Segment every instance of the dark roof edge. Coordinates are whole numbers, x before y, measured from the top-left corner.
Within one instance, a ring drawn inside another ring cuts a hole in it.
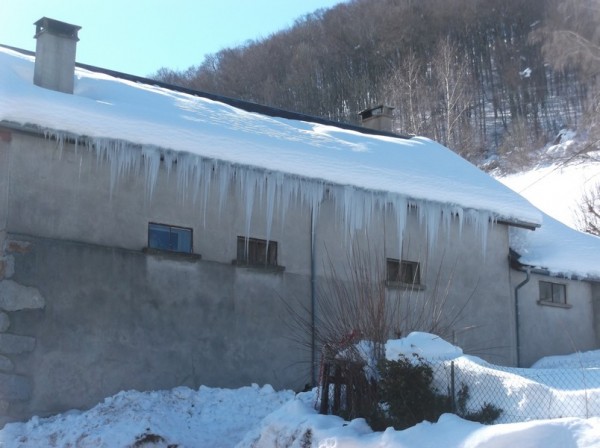
[[[76,67],[95,72],[104,74],[129,81],[154,86],[211,100],[223,103],[239,109],[271,117],[302,121],[336,127],[341,129],[359,132],[364,134],[391,137],[405,139],[410,139],[412,136],[388,132],[375,130],[356,125],[348,124],[300,113],[289,111],[255,103],[206,92],[178,86],[151,79],[125,73],[81,63],[76,63]],[[31,56],[35,56],[35,52],[6,45],[0,43],[0,47]]]
[[[540,227],[542,225],[514,219],[498,218],[497,221],[498,223],[503,224],[514,227],[522,228],[533,231]]]

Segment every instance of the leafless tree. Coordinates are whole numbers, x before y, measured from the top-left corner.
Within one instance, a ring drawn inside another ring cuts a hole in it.
[[[469,143],[465,137],[467,137],[463,131],[470,126],[468,114],[472,107],[473,93],[472,86],[474,80],[470,73],[468,64],[463,63],[466,58],[462,56],[454,43],[447,37],[438,44],[431,66],[433,80],[438,96],[438,110],[441,116],[437,119],[443,124],[438,138],[445,145],[452,148],[457,152],[461,153],[463,148],[469,147]]]
[[[596,184],[584,193],[576,211],[577,226],[581,230],[588,233],[600,236],[600,184]]]
[[[573,27],[582,16],[594,17],[589,11],[599,0],[493,0],[482,2],[467,0],[428,0],[412,1],[384,0],[349,0],[329,9],[316,11],[297,20],[293,26],[260,40],[247,42],[237,48],[227,48],[205,58],[200,64],[182,72],[161,69],[155,78],[211,92],[341,121],[357,123],[357,111],[384,102],[396,108],[396,129],[438,139],[476,163],[495,153],[512,121],[517,120],[539,139],[553,138],[565,124],[577,123],[583,107],[599,104],[588,97],[590,78],[584,79],[574,67],[574,57],[564,58],[566,64],[560,65],[550,49],[568,49],[561,54],[577,54],[587,61],[594,61],[598,43],[596,21],[587,19],[586,26]],[[542,36],[541,30],[567,30],[563,33],[544,34],[542,40],[528,39],[532,29]],[[583,49],[578,52],[564,46],[565,39]],[[588,8],[588,13],[573,12],[578,4]],[[558,63],[548,67],[542,57],[543,46],[547,61]],[[569,26],[557,26],[562,14]],[[556,9],[566,2],[574,8]]]

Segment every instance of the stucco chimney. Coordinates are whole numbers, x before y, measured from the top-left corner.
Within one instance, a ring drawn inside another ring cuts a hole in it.
[[[389,106],[379,105],[372,108],[366,109],[360,112],[362,126],[368,128],[381,131],[393,132],[392,129],[393,115],[392,115],[394,108]]]
[[[77,34],[82,27],[44,17],[36,22],[36,53],[34,75],[34,84],[38,86],[66,93],[73,94],[76,45],[79,40]]]

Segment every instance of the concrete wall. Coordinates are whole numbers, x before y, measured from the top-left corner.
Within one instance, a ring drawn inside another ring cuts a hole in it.
[[[521,355],[521,363],[522,367],[528,367],[544,356],[568,354],[578,351],[586,351],[598,348],[595,328],[594,307],[592,296],[592,283],[583,281],[558,278],[532,273],[529,282],[519,289],[518,297]],[[539,301],[539,281],[553,282],[566,285],[567,306],[562,306],[549,305]],[[511,271],[512,283],[514,287],[526,278],[525,272]]]
[[[362,250],[368,247],[365,264],[384,270],[386,258],[401,259],[419,262],[421,266],[421,289],[388,287],[389,300],[398,301],[401,312],[396,332],[405,335],[410,331],[435,329],[436,333],[448,340],[461,346],[466,351],[498,364],[511,365],[516,362],[514,334],[514,313],[508,263],[508,234],[506,225],[496,224],[489,229],[485,254],[482,248],[481,235],[467,222],[460,233],[457,221],[453,221],[449,231],[440,230],[433,250],[429,249],[427,230],[420,220],[416,209],[411,209],[407,221],[404,240],[401,247],[394,220],[390,217],[374,216],[368,234],[355,236],[354,246]],[[326,204],[321,211],[321,219],[316,231],[319,265],[331,263],[338,274],[344,274],[348,266],[347,241],[343,237],[343,229],[333,210],[333,206]],[[327,275],[327,269],[321,269],[321,273]]]
[[[45,415],[71,408],[85,408],[122,389],[159,389],[180,385],[239,386],[254,382],[300,388],[310,379],[310,353],[288,338],[294,335],[288,305],[300,312],[311,307],[311,212],[306,206],[294,201],[285,216],[276,209],[270,238],[279,243],[278,263],[286,268],[279,271],[235,267],[231,262],[236,256],[236,237],[247,232],[243,198],[235,188],[231,189],[220,213],[218,196],[211,193],[206,201],[183,196],[177,185],[176,173],[161,170],[153,196],[149,198],[143,176],[124,175],[111,192],[109,167],[86,149],[67,144],[61,148],[53,141],[13,130],[10,143],[0,148],[0,157],[9,155],[8,203],[6,219],[13,267],[10,282],[35,289],[41,299],[37,306],[10,312],[10,333],[35,341],[29,350],[9,355],[13,375],[23,382],[26,393],[6,400],[10,416],[23,419],[33,414]],[[513,305],[509,278],[507,226],[498,224],[490,229],[484,254],[479,234],[467,222],[460,234],[457,221],[438,235],[438,243],[428,248],[428,236],[414,209],[410,211],[402,250],[392,216],[376,215],[369,229],[349,239],[331,201],[324,200],[315,231],[317,285],[324,284],[333,265],[339,275],[348,264],[351,240],[383,268],[387,257],[421,262],[423,286],[417,290],[388,288],[389,299],[398,301],[403,310],[428,316],[429,322],[420,322],[407,312],[398,323],[400,333],[434,324],[449,338],[468,351],[500,364],[515,363]],[[148,221],[193,228],[193,247],[202,259],[145,252]],[[250,237],[266,238],[265,204],[257,200],[251,219]],[[6,191],[6,175],[0,178],[0,191]]]
[[[595,343],[596,347],[600,347],[600,283],[596,282],[591,284],[592,300],[592,305],[593,317],[595,336]]]
[[[9,151],[12,135],[10,132],[0,129],[0,247],[2,247],[6,230],[8,215],[9,180],[9,168],[10,164],[9,159],[10,151]]]
[[[28,375],[32,384],[32,395],[30,401],[13,403],[11,411],[16,417],[52,413],[71,408],[87,408],[122,389],[160,389],[183,385],[197,388],[202,384],[221,387],[237,387],[254,383],[272,383],[276,388],[289,387],[302,388],[310,376],[307,351],[289,342],[291,330],[286,323],[287,310],[283,299],[290,295],[300,298],[308,298],[307,283],[303,277],[295,274],[258,272],[221,263],[197,260],[186,261],[172,257],[49,239],[29,239],[29,252],[15,255],[16,273],[12,279],[20,283],[37,285],[46,302],[45,309],[16,313],[11,318],[11,332],[35,338],[36,346],[32,352],[16,360],[17,374]]]

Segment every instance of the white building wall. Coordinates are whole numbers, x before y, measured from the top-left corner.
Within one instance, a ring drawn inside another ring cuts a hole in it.
[[[515,363],[513,306],[508,267],[508,234],[506,225],[496,223],[487,230],[485,252],[475,223],[464,222],[461,232],[456,217],[436,235],[429,235],[416,207],[409,208],[405,236],[400,246],[394,215],[376,212],[369,227],[350,234],[338,207],[325,191],[313,232],[311,208],[299,198],[290,201],[284,214],[278,201],[273,216],[269,239],[278,242],[278,262],[286,270],[276,271],[235,267],[238,235],[267,239],[267,201],[256,195],[248,227],[245,193],[234,180],[222,202],[216,185],[207,195],[178,185],[178,164],[169,172],[162,165],[151,197],[142,165],[135,174],[124,172],[111,189],[111,166],[84,147],[66,143],[62,146],[42,136],[11,131],[11,143],[0,147],[0,158],[8,156],[8,170],[0,168],[0,192],[9,191],[5,215],[9,237],[28,249],[11,253],[15,268],[12,280],[38,289],[45,302],[44,309],[11,315],[10,332],[36,339],[35,349],[20,356],[13,373],[30,379],[30,398],[10,401],[8,413],[16,418],[61,411],[71,407],[86,407],[124,388],[166,388],[179,385],[240,386],[252,381],[272,383],[276,387],[301,387],[311,379],[311,353],[294,341],[290,306],[307,321],[312,299],[311,262],[317,286],[331,276],[331,266],[341,273],[351,257],[349,247],[369,248],[371,257],[384,268],[386,257],[421,262],[423,288],[415,291],[389,288],[390,300],[399,300],[404,310],[422,309],[435,316],[439,330],[466,350],[502,365]],[[192,228],[194,251],[202,260],[144,253],[149,221]],[[421,328],[408,318],[398,329],[399,333]],[[315,257],[311,256],[311,237],[315,238]]]

